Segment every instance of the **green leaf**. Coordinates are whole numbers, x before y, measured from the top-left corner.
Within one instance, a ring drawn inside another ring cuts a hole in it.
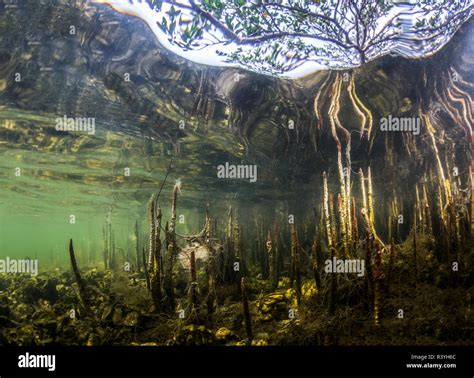
[[[230,30],[233,30],[233,23],[232,25],[233,18],[231,16],[227,15],[225,17],[225,22],[227,26]]]

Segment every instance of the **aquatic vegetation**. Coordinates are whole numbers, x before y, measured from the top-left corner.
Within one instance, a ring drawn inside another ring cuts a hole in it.
[[[204,67],[185,62],[162,49],[140,21],[96,3],[84,9],[65,2],[49,24],[33,15],[30,26],[27,8],[8,8],[0,18],[0,35],[10,35],[0,41],[0,125],[2,161],[2,211],[6,213],[5,252],[22,259],[26,251],[41,262],[39,275],[0,273],[0,345],[135,345],[146,346],[209,345],[250,346],[283,345],[377,345],[430,344],[471,345],[473,324],[471,312],[474,211],[472,157],[473,91],[472,76],[473,46],[469,43],[474,25],[470,17],[473,8],[461,0],[453,25],[438,25],[447,35],[436,35],[423,59],[376,55],[375,45],[384,53],[406,51],[390,19],[379,36],[388,38],[386,46],[371,32],[365,45],[347,34],[348,55],[335,48],[331,59],[339,58],[338,70],[323,70],[288,81],[276,75],[301,65],[309,55],[325,52],[299,40],[268,34],[276,26],[266,21],[271,14],[297,34],[298,27],[334,33],[314,20],[320,19],[332,26],[359,2],[334,2],[335,15],[317,16],[287,2],[270,5],[265,17],[256,11],[264,2],[244,7],[259,18],[236,28],[238,1],[223,9],[224,2],[197,2],[181,11],[198,14],[184,27],[177,14],[159,29],[189,50],[202,36],[193,25],[200,20],[205,32],[224,26],[226,40],[252,48],[238,56],[237,63],[259,72],[269,67],[274,77],[232,67]],[[96,114],[94,133],[54,129],[54,120],[61,114],[73,119]],[[408,30],[403,38],[416,39],[426,48],[434,25]],[[58,33],[56,23],[65,17],[82,25],[76,36]],[[222,169],[233,167],[249,175],[225,174]],[[441,6],[429,1],[430,12],[442,14]],[[307,6],[327,13],[320,1]],[[378,23],[365,13],[361,17],[374,26]],[[290,22],[281,16],[284,9],[291,12]],[[395,119],[398,126],[381,127]],[[275,60],[265,61],[267,53],[274,54]],[[22,73],[23,80],[15,81],[15,73]],[[40,42],[28,40],[36,33]],[[257,49],[268,38],[269,44]]]
[[[72,238],[71,240],[70,238],[69,247],[69,253],[71,261],[72,268],[79,290],[79,297],[83,304],[87,307],[88,305],[88,297],[86,293],[86,288],[79,271],[75,255]]]
[[[240,286],[242,299],[242,303],[244,316],[245,327],[248,339],[253,340],[252,321],[250,313],[249,305],[247,293],[247,289],[245,283],[245,279],[243,276],[241,279]]]

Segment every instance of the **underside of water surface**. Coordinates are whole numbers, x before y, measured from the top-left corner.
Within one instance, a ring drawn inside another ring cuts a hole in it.
[[[474,110],[474,20],[468,20],[442,49],[428,57],[415,59],[387,55],[348,70],[321,70],[296,79],[277,78],[238,68],[202,66],[183,59],[161,47],[144,22],[105,5],[50,0],[0,7],[0,345],[473,345],[474,322],[471,310],[473,291],[474,226],[472,149]]]

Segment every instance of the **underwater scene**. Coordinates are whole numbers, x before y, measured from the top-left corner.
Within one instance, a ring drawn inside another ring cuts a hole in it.
[[[473,346],[474,320],[472,315],[474,244],[473,149],[474,97],[474,6],[472,1],[266,0],[110,0],[0,0],[0,346],[401,346],[406,345]]]

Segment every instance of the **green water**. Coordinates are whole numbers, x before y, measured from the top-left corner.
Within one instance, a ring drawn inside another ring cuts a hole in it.
[[[39,150],[26,143],[15,148],[4,142],[1,148],[2,191],[1,212],[1,245],[2,255],[51,258],[47,263],[59,261],[65,253],[68,239],[72,238],[83,244],[92,248],[98,248],[97,242],[100,237],[105,216],[110,208],[117,227],[126,241],[130,220],[123,216],[128,213],[138,217],[139,210],[138,201],[129,201],[127,191],[134,186],[125,184],[123,189],[118,189],[117,185],[122,178],[112,176],[110,170],[118,156],[118,152],[103,145],[101,152],[81,149],[77,153]],[[27,134],[28,128],[34,121],[34,131],[47,126],[49,120],[26,113],[14,114],[7,118],[2,114],[3,127],[11,127],[10,131]],[[39,149],[41,141],[39,136],[35,141]],[[71,215],[75,216],[75,222],[71,223]],[[73,144],[75,138],[70,138]]]
[[[92,136],[82,133],[75,133],[55,135],[53,128],[55,116],[3,108],[0,114],[0,126],[5,137],[0,146],[0,183],[2,190],[0,228],[1,256],[39,258],[41,269],[49,269],[67,262],[67,245],[70,238],[75,241],[79,256],[91,264],[100,262],[103,246],[103,225],[110,219],[119,251],[135,250],[134,226],[139,222],[141,236],[147,237],[147,202],[152,192],[158,192],[165,178],[168,167],[171,161],[171,170],[160,195],[164,218],[169,219],[171,191],[176,180],[183,182],[179,198],[177,232],[181,234],[195,234],[201,230],[206,203],[210,203],[211,211],[224,214],[224,209],[244,192],[248,194],[247,199],[255,195],[247,183],[237,182],[223,183],[216,179],[215,166],[220,163],[216,149],[204,139],[197,144],[194,136],[182,140],[179,157],[173,157],[173,146],[169,143],[107,130],[107,125],[96,124],[96,134]],[[259,172],[259,180],[265,180],[265,172]],[[266,201],[262,194],[259,201]]]

